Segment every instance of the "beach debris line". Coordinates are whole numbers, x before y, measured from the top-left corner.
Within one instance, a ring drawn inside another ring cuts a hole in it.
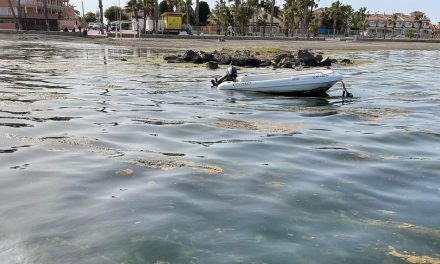
[[[206,64],[207,67],[211,69],[216,69],[218,65],[231,65],[243,67],[265,67],[272,66],[278,68],[313,67],[330,67],[334,63],[340,63],[344,64],[353,63],[348,59],[343,59],[339,62],[335,59],[328,57],[324,57],[322,52],[316,54],[308,50],[288,51],[281,50],[275,53],[271,52],[264,52],[245,50],[237,50],[221,49],[223,50],[210,52],[201,51],[197,52],[193,50],[187,50],[182,54],[164,56],[163,59],[168,63],[183,63]]]

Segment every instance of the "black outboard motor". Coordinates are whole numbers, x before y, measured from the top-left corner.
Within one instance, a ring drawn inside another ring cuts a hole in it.
[[[235,81],[238,75],[237,73],[237,69],[233,66],[230,66],[227,70],[225,75],[219,79],[215,78],[216,79],[212,80],[211,81],[213,85],[213,86],[217,86],[223,82],[226,81]]]

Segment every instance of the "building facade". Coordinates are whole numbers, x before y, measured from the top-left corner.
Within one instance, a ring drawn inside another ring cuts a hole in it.
[[[9,4],[9,0],[0,0],[0,29],[16,29],[14,15],[21,23],[23,30],[47,30],[48,26],[50,30],[56,31],[61,30],[67,27],[70,31],[77,23],[77,16],[74,7],[69,4],[69,0],[21,0],[19,4],[17,0],[10,0],[13,7],[12,11]]]
[[[366,36],[376,37],[391,36],[401,37],[405,36],[409,33],[414,36],[428,36],[432,35],[432,26],[430,21],[422,12],[416,11],[408,15],[397,13],[396,12],[397,18],[394,25],[393,18],[393,14],[369,14],[367,18],[367,27]],[[417,18],[418,16],[422,18],[419,21]]]

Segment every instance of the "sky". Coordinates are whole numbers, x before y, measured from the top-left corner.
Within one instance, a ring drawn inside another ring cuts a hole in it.
[[[340,0],[344,4],[350,4],[355,9],[365,6],[370,13],[403,13],[408,14],[414,11],[422,11],[429,17],[434,24],[440,23],[440,0],[364,0]],[[81,4],[83,1],[85,12],[91,11],[95,13],[98,9],[98,0],[71,0],[70,3],[74,5],[77,10],[81,11]],[[121,3],[121,6],[125,6],[127,0],[103,0],[104,10],[110,6]],[[318,3],[320,7],[329,7],[334,0],[320,0]],[[215,3],[215,0],[206,0],[212,9]],[[280,5],[285,1],[277,0],[277,5]],[[195,3],[195,0],[192,2]]]

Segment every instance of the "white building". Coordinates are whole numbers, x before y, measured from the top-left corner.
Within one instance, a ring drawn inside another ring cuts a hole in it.
[[[376,37],[383,37],[384,35],[395,36],[399,37],[404,36],[408,30],[411,30],[416,37],[419,33],[419,23],[416,19],[416,15],[422,15],[423,19],[421,21],[422,24],[420,28],[420,36],[427,36],[432,34],[432,29],[430,21],[428,18],[426,18],[422,12],[417,11],[412,13],[409,15],[402,14],[400,13],[396,13],[397,19],[395,26],[392,20],[393,14],[372,14],[368,15],[367,20],[367,30],[366,35]],[[394,27],[394,33],[393,30],[393,25]]]

